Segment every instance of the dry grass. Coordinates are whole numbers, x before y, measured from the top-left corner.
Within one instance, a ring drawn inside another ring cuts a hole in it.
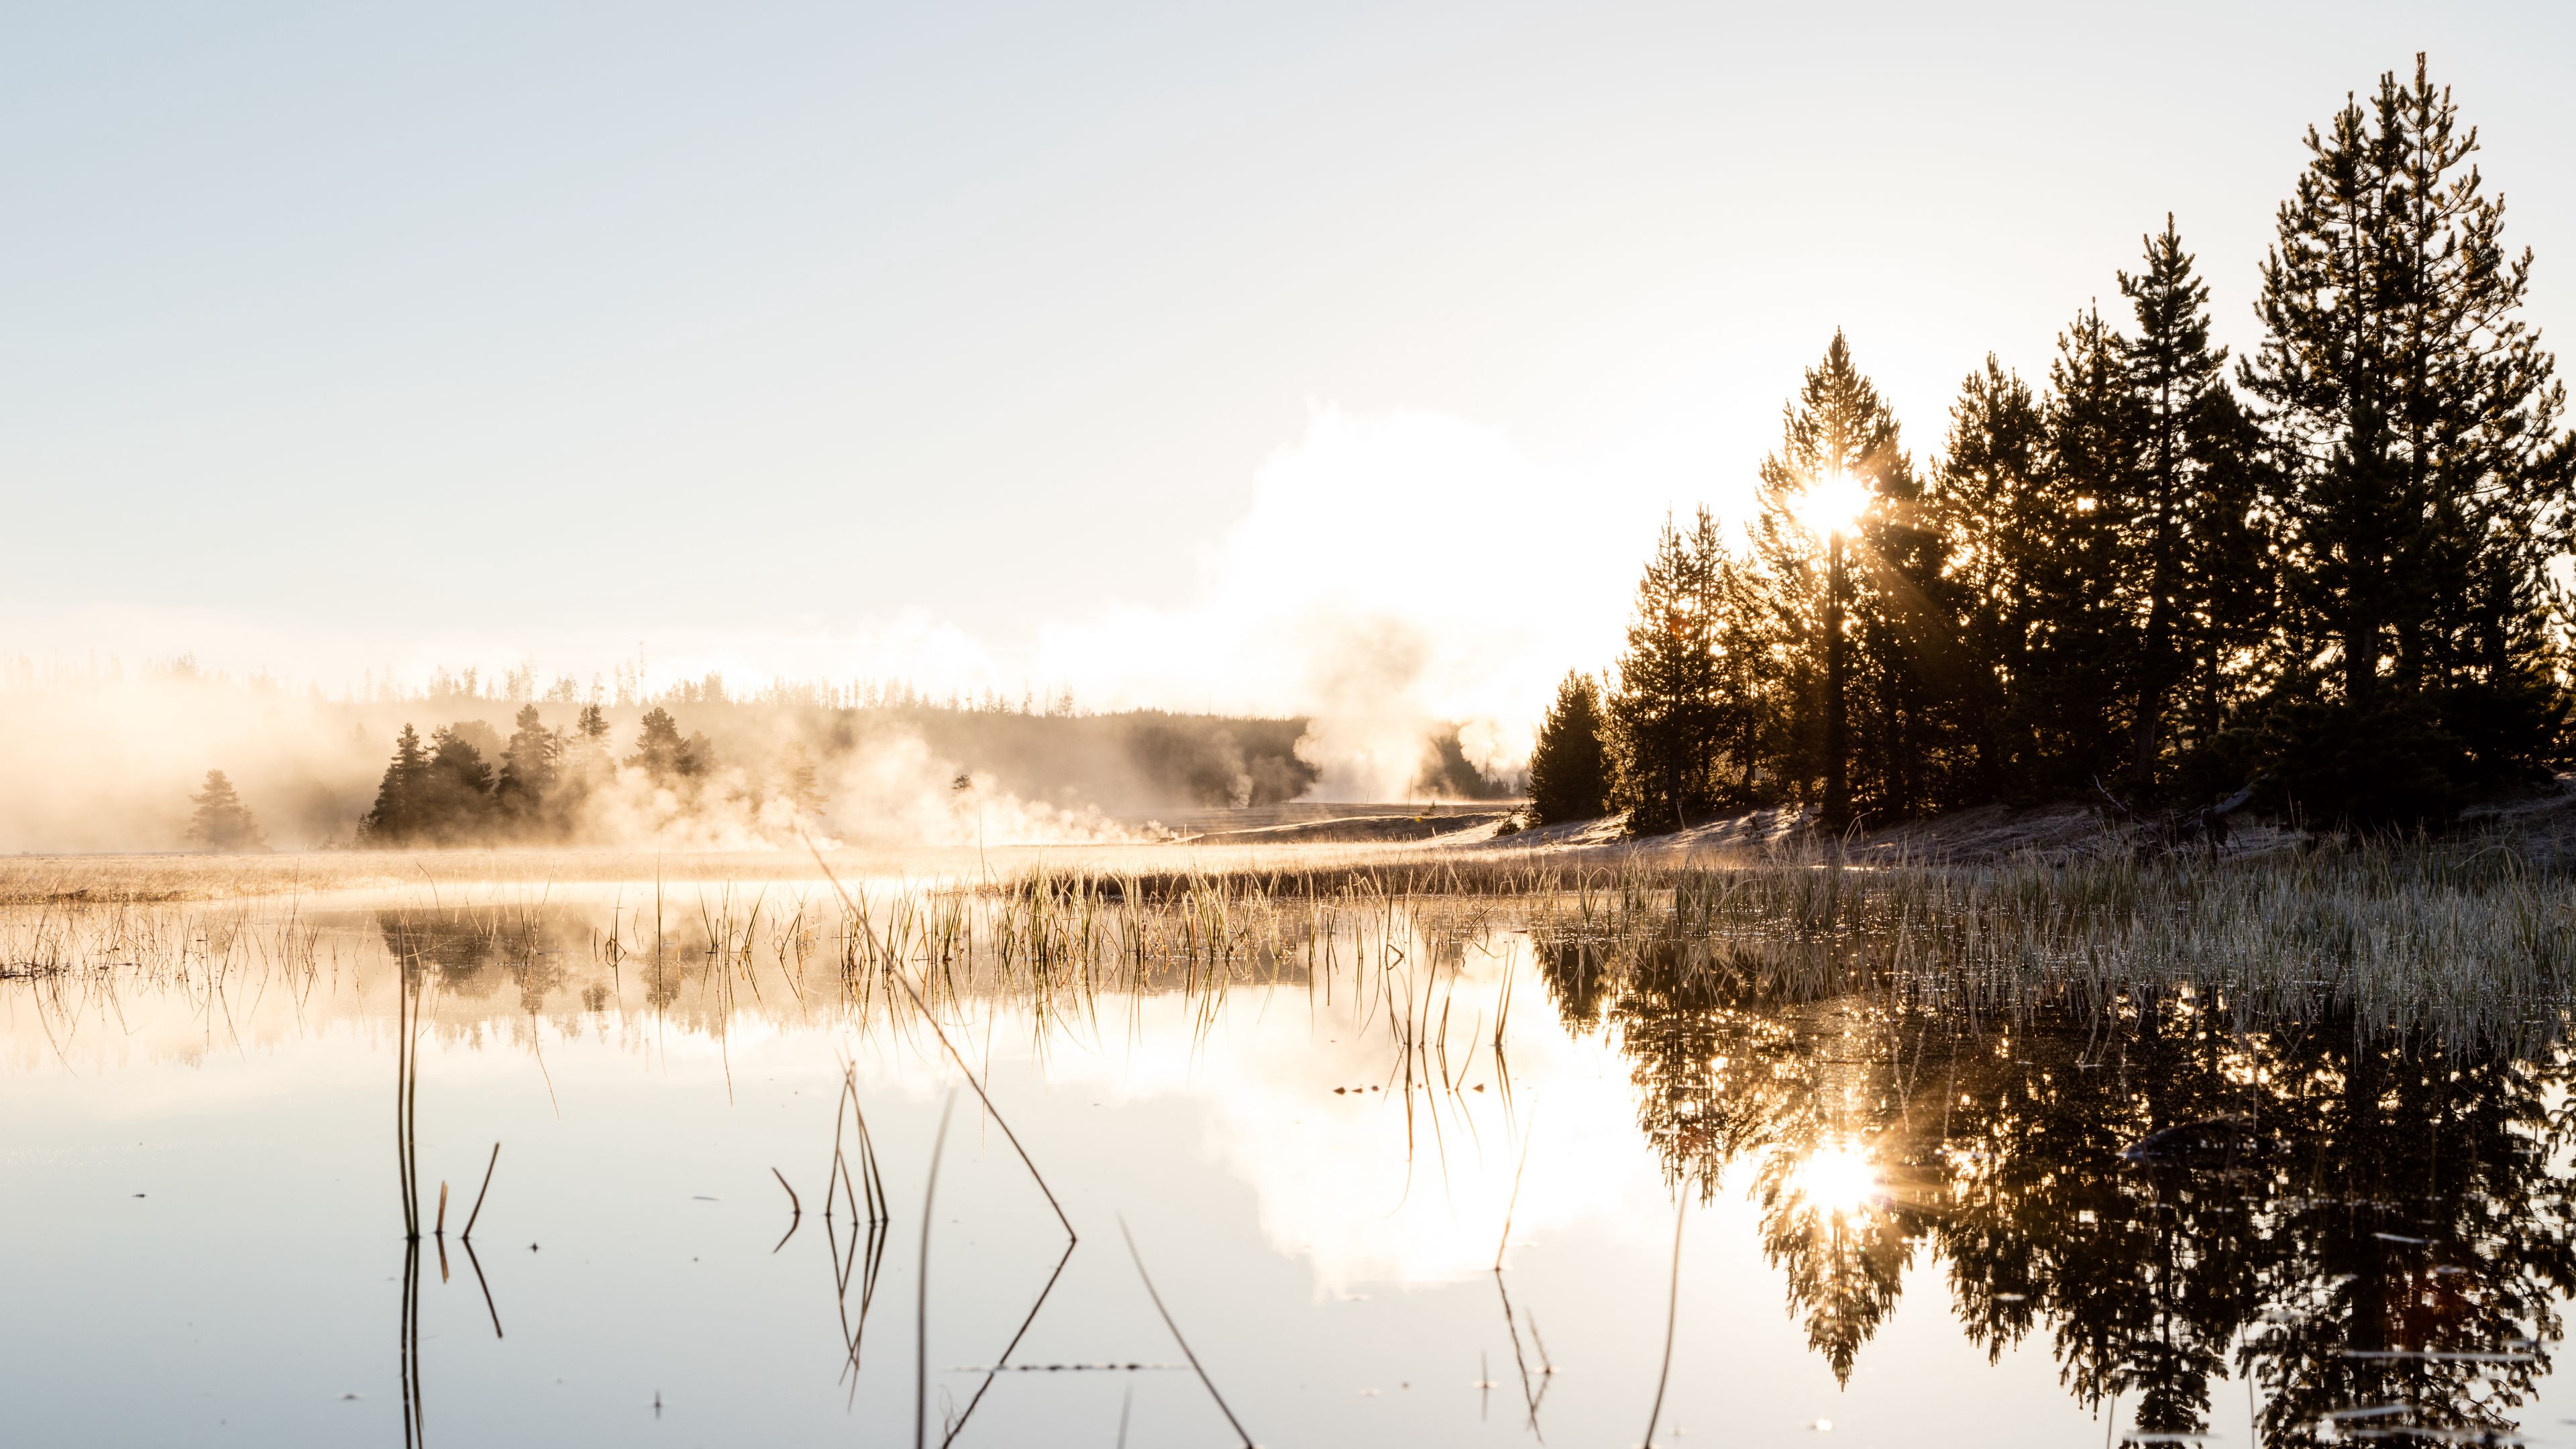
[[[581,889],[566,862],[589,859],[605,879],[634,881],[634,859],[529,853],[544,875],[491,874],[492,856],[311,858],[281,892],[276,859],[114,858],[88,878],[21,873],[16,905],[0,906],[0,972],[30,977],[102,970],[188,978],[264,965],[309,968],[317,944],[313,894],[350,892],[470,938],[454,949],[504,958],[580,947],[602,962],[715,962],[726,984],[710,1008],[730,1012],[737,977],[753,991],[771,962],[801,1000],[812,986],[866,1012],[900,1010],[887,988],[906,975],[942,1016],[973,998],[1010,997],[1045,1019],[1093,1020],[1102,994],[1178,991],[1212,1014],[1232,984],[1357,974],[1409,1033],[1429,1034],[1430,991],[1397,968],[1454,943],[1525,931],[1547,961],[1614,976],[1651,971],[1724,991],[1804,1001],[1861,991],[1921,1007],[2012,1019],[2034,1010],[2104,1011],[2187,990],[2246,1025],[2349,1017],[2363,1029],[2425,1029],[2454,1044],[2512,1040],[2555,1019],[2576,979],[2576,896],[2564,871],[2489,842],[2327,845],[2245,859],[2103,855],[1960,866],[1901,861],[1850,868],[1801,845],[1719,856],[1506,852],[1330,852],[1296,857],[1097,855],[924,881],[852,873],[846,902],[767,855],[728,875],[721,859],[693,858],[649,885]],[[568,939],[538,940],[540,915],[577,897],[590,913]]]

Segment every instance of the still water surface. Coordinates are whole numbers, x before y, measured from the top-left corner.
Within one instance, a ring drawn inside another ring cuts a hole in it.
[[[2565,1055],[2454,1059],[2327,1021],[2243,1032],[2181,1000],[2136,1004],[2118,1019],[1939,1021],[1856,996],[1786,1003],[1708,977],[1609,970],[1580,944],[1516,929],[1507,910],[1434,929],[1398,906],[1314,956],[1253,962],[1223,983],[1155,973],[1064,1001],[962,977],[938,1014],[1073,1225],[1076,1241],[926,1024],[881,982],[852,985],[808,891],[738,942],[705,900],[667,901],[656,950],[628,889],[411,899],[196,908],[115,966],[0,979],[0,1433],[9,1444],[911,1443],[918,1395],[933,1443],[1211,1445],[1237,1440],[1155,1309],[1121,1226],[1231,1414],[1263,1445],[1556,1444],[1659,1444],[2051,1445],[2104,1443],[2576,1442],[2576,1397],[2550,1378],[2576,1270]],[[396,1107],[407,983],[419,993],[416,1138],[422,1242],[405,1241]],[[855,1146],[863,1113],[888,1220],[864,1223],[875,1189]],[[860,1207],[834,1189],[836,1129]],[[470,1251],[460,1237],[499,1143]]]

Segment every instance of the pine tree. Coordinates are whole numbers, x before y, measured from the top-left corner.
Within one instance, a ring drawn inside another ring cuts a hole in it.
[[[1791,737],[1781,653],[1775,646],[1778,630],[1765,604],[1759,572],[1753,563],[1729,550],[1716,559],[1714,582],[1718,777],[1714,785],[1719,804],[1745,810],[1773,802],[1781,791],[1780,765]]]
[[[425,825],[423,805],[429,757],[412,725],[407,722],[398,737],[394,756],[382,778],[374,806],[361,821],[361,838],[368,844],[386,846],[409,845],[421,836]]]
[[[2542,768],[2556,758],[2562,702],[2551,676],[2550,606],[2565,602],[2546,571],[2569,521],[2576,451],[2559,427],[2565,396],[2538,335],[2521,317],[2532,257],[2504,250],[2502,200],[2482,194],[2475,129],[2462,130],[2449,91],[2432,87],[2421,55],[2411,85],[2385,73],[2368,108],[2352,99],[2323,132],[2308,131],[2309,164],[2278,216],[2277,239],[2262,269],[2262,347],[2241,369],[2284,472],[2277,508],[2297,604],[2318,620],[2337,656],[2310,712],[2283,739],[2284,766],[2303,775],[2311,809],[2361,815],[2441,813],[2446,800],[2385,797],[2376,743],[2410,732],[2455,788]]]
[[[188,833],[189,840],[216,852],[265,850],[265,838],[226,774],[220,770],[208,771],[201,791],[190,798],[194,808]]]
[[[421,832],[438,844],[462,844],[488,840],[494,819],[494,771],[481,750],[464,736],[462,724],[435,730],[430,753],[423,770],[418,798]],[[479,732],[489,736],[488,726],[478,726]]]
[[[1847,342],[1838,330],[1820,364],[1807,372],[1799,396],[1784,409],[1783,445],[1762,464],[1753,528],[1754,584],[1777,667],[1775,707],[1786,717],[1783,776],[1801,797],[1816,800],[1829,829],[1846,824],[1855,809],[1854,761],[1867,772],[1858,801],[1875,810],[1903,812],[1923,802],[1926,760],[1940,734],[1937,689],[1926,667],[1952,625],[1939,573],[1941,548],[1891,409],[1852,362]],[[1817,507],[1839,497],[1843,507]]]
[[[817,818],[829,797],[819,782],[818,773],[810,753],[801,741],[790,745],[782,758],[780,794],[801,819],[810,820]]]
[[[1640,829],[1669,829],[1707,820],[1714,812],[1712,788],[1719,715],[1716,687],[1716,563],[1722,551],[1713,517],[1703,508],[1686,535],[1668,517],[1639,585],[1635,617],[1627,632],[1627,648],[1618,663],[1618,689],[1609,702],[1616,801],[1632,812],[1632,822]]]
[[[2138,635],[2133,657],[2131,774],[2140,791],[2155,792],[2170,697],[2183,682],[2195,622],[2186,615],[2188,580],[2208,570],[2194,554],[2211,542],[2212,527],[2227,522],[2205,505],[2204,477],[2225,462],[2210,455],[2235,437],[2212,415],[2225,408],[2224,349],[2210,347],[2206,286],[2198,279],[2169,214],[2164,232],[2147,240],[2144,272],[2117,274],[2120,291],[2133,305],[2139,331],[2115,344],[2126,373],[2135,441],[2125,482],[2106,499],[2115,558],[2125,575],[2121,601]]]
[[[690,753],[688,741],[680,735],[675,719],[663,708],[657,706],[642,716],[635,752],[623,761],[626,766],[639,769],[658,783],[664,783],[689,773]]]
[[[1602,735],[1602,714],[1598,686],[1588,674],[1570,672],[1561,684],[1556,699],[1541,724],[1529,764],[1529,793],[1536,822],[1543,825],[1599,817],[1608,811],[1608,770]]]
[[[537,707],[524,704],[515,717],[514,730],[504,750],[494,793],[495,809],[508,827],[519,834],[534,837],[552,834],[548,813],[556,795],[563,741],[544,726]]]
[[[2048,438],[2043,488],[2033,511],[2034,532],[2024,541],[2036,551],[2024,566],[2031,581],[2032,654],[2022,713],[2037,729],[2034,784],[2042,795],[2089,793],[2095,780],[2117,775],[2130,754],[2128,685],[2135,672],[2135,628],[2124,603],[2118,533],[2113,526],[2117,500],[2135,490],[2140,426],[2117,335],[2090,306],[2061,333],[2044,406]]]
[[[2057,586],[2056,550],[2063,508],[2048,468],[2048,426],[2040,403],[2026,383],[1991,356],[1963,381],[1932,495],[1932,511],[1952,545],[1947,571],[1960,604],[1962,646],[1975,664],[1959,695],[1966,717],[1966,791],[1972,799],[2028,798],[2040,791],[2040,726],[2031,709],[2040,653],[2046,644],[2044,602]]]

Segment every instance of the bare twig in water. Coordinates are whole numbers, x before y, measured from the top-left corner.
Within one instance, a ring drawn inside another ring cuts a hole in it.
[[[998,1356],[973,1394],[943,1435],[941,1449],[947,1449],[968,1422],[980,1401],[1001,1371],[1010,1366],[1009,1359],[1047,1301],[1072,1256],[1075,1245],[1069,1242],[1065,1251],[1013,1337]]]
[[[1507,1202],[1507,1208],[1498,1245],[1494,1268],[1498,1274],[1502,1269],[1507,1246],[1510,1227],[1516,1210],[1517,1198],[1526,1169],[1530,1145],[1530,1132],[1525,1128],[1523,1150],[1515,1174],[1513,1186]]]
[[[773,1166],[772,1171],[788,1194],[791,1200],[791,1226],[773,1249],[773,1254],[783,1247],[785,1242],[789,1240],[801,1224],[801,1202],[781,1172]]]
[[[470,1244],[471,1234],[477,1221],[496,1165],[500,1145],[497,1140],[487,1163],[487,1173],[479,1190],[476,1202],[461,1236],[462,1240]]]
[[[419,1373],[419,1351],[420,1251],[416,1235],[407,1239],[398,1349],[398,1357],[401,1374],[404,1422],[404,1442],[408,1449],[425,1443],[425,1424]]]
[[[916,1325],[917,1336],[916,1375],[916,1449],[926,1447],[927,1403],[927,1293],[932,1214],[941,1155],[955,1100],[953,1088],[945,1100],[935,1139],[925,1189],[917,1283]]]
[[[1132,1235],[1122,1216],[1119,1220],[1121,1231],[1142,1280],[1154,1305],[1196,1374],[1247,1449],[1254,1449],[1254,1442],[1234,1415],[1198,1360],[1154,1287]]]
[[[469,1242],[464,1242],[463,1246],[481,1289],[498,1339],[504,1336],[498,1319],[497,1312],[488,1282]]]
[[[890,973],[960,1069],[966,1080],[1040,1188],[1071,1240],[1079,1238],[1058,1200],[1005,1119],[995,1107],[976,1074],[959,1051],[904,970],[899,965]],[[819,868],[848,911],[856,916],[859,911],[810,838],[799,831]]]
[[[843,1373],[850,1379],[851,1401],[854,1406],[865,1327],[891,1233],[882,1221],[864,1223],[866,1241],[864,1249],[859,1242],[863,1224],[854,1220],[849,1227],[849,1259],[845,1266],[842,1257],[842,1245],[836,1232],[827,1232],[837,1290],[837,1305],[846,1351]],[[852,1274],[861,1275],[859,1316],[855,1326],[850,1322],[847,1301]]]
[[[1643,1443],[1644,1449],[1652,1449],[1654,1432],[1659,1420],[1668,1380],[1677,1317],[1679,1274],[1683,1225],[1687,1216],[1688,1194],[1684,1192],[1677,1209],[1668,1306],[1667,1335],[1655,1398]]]
[[[1518,1328],[1502,1270],[1498,1267],[1494,1273],[1524,1399],[1528,1426],[1534,1437],[1543,1444],[1544,1438],[1536,1416],[1551,1381],[1543,1377],[1535,1392],[1531,1386],[1531,1379],[1522,1347]],[[1535,1323],[1533,1318],[1532,1335],[1535,1339]]]
[[[440,1184],[436,1220],[433,1236],[443,1238],[444,1221],[448,1198],[448,1183],[443,1179]]]

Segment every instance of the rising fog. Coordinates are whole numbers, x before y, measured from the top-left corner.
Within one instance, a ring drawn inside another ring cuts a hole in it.
[[[564,844],[664,849],[753,849],[795,845],[800,828],[831,842],[946,846],[1108,842],[1162,837],[1161,820],[1309,797],[1323,773],[1305,757],[1314,740],[1304,719],[1075,711],[1068,700],[929,702],[901,687],[835,690],[772,688],[741,698],[713,678],[642,695],[603,693],[596,737],[580,733],[587,690],[567,678],[538,693],[524,676],[496,688],[467,676],[423,692],[344,698],[219,677],[183,663],[142,669],[45,670],[21,663],[0,672],[0,849],[19,851],[173,850],[186,844],[194,795],[210,770],[223,770],[273,847],[301,848],[387,842],[363,829],[402,730],[411,727],[427,753],[452,740],[505,782],[482,796],[507,795],[506,763],[524,731],[558,759],[564,786],[541,809],[513,817],[504,800],[462,830],[440,827],[390,843]],[[683,769],[650,759],[641,728],[651,709],[671,719],[688,758]],[[1415,741],[1417,796],[1491,783],[1436,774],[1442,740]]]
[[[683,810],[632,778],[599,799],[590,827],[600,840],[723,847],[779,838],[783,815],[764,790],[790,747],[806,749],[829,801],[822,820],[836,834],[938,843],[1091,840],[1135,830],[1156,814],[1261,800],[1380,801],[1457,796],[1460,782],[1435,773],[1439,744],[1496,783],[1517,781],[1537,717],[1565,668],[1608,659],[1656,511],[1640,500],[1668,481],[1634,465],[1578,472],[1538,461],[1502,435],[1450,417],[1413,412],[1368,418],[1324,407],[1300,439],[1258,468],[1247,514],[1197,561],[1194,598],[1174,608],[1115,607],[1043,625],[1033,649],[1014,656],[918,608],[835,635],[663,635],[649,660],[556,633],[541,641],[577,685],[577,697],[540,702],[548,727],[561,729],[594,686],[610,699],[616,751],[628,750],[646,697],[719,669],[744,693],[853,677],[906,679],[927,695],[1027,706],[1039,718],[1067,691],[1090,713],[1159,709],[1278,722],[1286,741],[1196,740],[1192,759],[1139,766],[1172,740],[1107,739],[1104,727],[1012,739],[993,711],[930,728],[888,715],[845,738],[807,709],[674,706],[684,728],[709,733],[732,785]],[[227,770],[275,845],[349,843],[400,731],[476,721],[507,736],[515,701],[419,699],[431,670],[366,671],[355,659],[417,650],[408,642],[243,637],[236,623],[219,630],[232,680],[180,665],[11,665],[0,729],[0,850],[173,849],[207,769]],[[533,652],[506,640],[481,655],[486,679]],[[291,687],[246,674],[282,658],[304,667]],[[151,637],[185,648],[185,620],[160,619]]]

